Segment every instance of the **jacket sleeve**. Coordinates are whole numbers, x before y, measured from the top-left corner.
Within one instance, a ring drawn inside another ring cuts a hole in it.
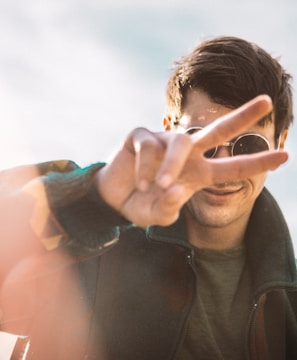
[[[61,248],[66,253],[79,258],[97,255],[117,242],[119,227],[128,223],[122,216],[108,206],[100,197],[93,185],[93,175],[105,165],[100,163],[83,168],[79,168],[74,162],[61,160],[34,165],[22,166],[0,172],[0,251],[1,257],[0,274],[2,274],[21,259],[28,256]]]
[[[98,163],[84,168],[78,168],[66,173],[56,172],[52,172],[43,178],[47,197],[51,211],[56,223],[63,229],[65,239],[63,246],[66,246],[70,253],[77,256],[82,256],[97,255],[117,242],[120,227],[128,225],[129,222],[105,203],[96,190],[93,184],[93,179],[96,172],[105,165],[102,163]]]
[[[62,320],[65,315],[65,306],[58,307],[73,295],[78,301],[67,301],[67,307],[71,319],[75,317],[80,318],[86,311],[83,294],[77,274],[77,263],[86,258],[100,254],[118,241],[119,227],[129,224],[123,217],[112,209],[100,198],[93,185],[93,176],[105,164],[95,164],[85,168],[80,168],[74,163],[67,161],[57,161],[34,165],[22,166],[0,172],[0,330],[11,333],[27,335],[38,324],[40,315],[43,319],[43,309],[48,308],[45,312],[46,320],[52,322],[53,307]],[[80,320],[76,323],[81,324]]]

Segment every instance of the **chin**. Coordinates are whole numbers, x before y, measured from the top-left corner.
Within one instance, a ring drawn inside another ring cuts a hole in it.
[[[201,225],[201,226],[215,228],[222,228],[226,227],[231,224],[235,222],[236,222],[237,218],[223,217],[222,216],[218,217],[198,216],[200,217],[196,217],[195,221]]]
[[[205,206],[201,207],[196,205],[195,207],[193,203],[189,203],[187,207],[188,211],[190,214],[192,219],[198,224],[205,227],[220,228],[226,227],[236,222],[249,217],[250,211],[243,211],[243,209],[239,212],[239,208],[235,208],[231,209],[227,206],[219,206],[215,207],[211,206]]]

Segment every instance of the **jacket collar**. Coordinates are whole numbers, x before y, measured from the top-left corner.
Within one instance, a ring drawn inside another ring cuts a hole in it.
[[[257,199],[254,206],[247,229],[245,239],[247,246],[247,258],[250,265],[254,287],[260,292],[270,287],[297,286],[297,280],[296,265],[291,237],[284,217],[276,201],[265,187]]]
[[[177,221],[171,225],[167,227],[157,226],[151,226],[147,228],[147,237],[152,240],[155,240],[182,246],[188,248],[192,248],[188,240],[186,227],[184,217],[184,212],[182,211]]]
[[[296,266],[292,242],[288,228],[282,213],[278,205],[275,200],[265,187],[255,202],[247,229],[245,239],[247,250],[247,258],[250,265],[254,288],[260,291],[270,287],[297,286],[297,281]],[[191,247],[188,241],[183,212],[181,212],[181,215],[175,223],[167,227],[155,226],[147,228],[147,235],[150,239],[182,246],[186,248],[190,249]]]

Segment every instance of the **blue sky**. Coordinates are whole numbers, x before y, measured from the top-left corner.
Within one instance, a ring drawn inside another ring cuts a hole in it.
[[[251,0],[247,1],[233,0],[200,1],[196,0],[157,1],[115,0],[1,0],[0,7],[0,116],[1,121],[0,144],[0,169],[26,163],[58,158],[71,158],[83,166],[101,160],[108,160],[130,130],[136,126],[147,126],[154,130],[160,130],[164,106],[164,90],[172,61],[188,51],[202,39],[219,35],[231,35],[240,36],[259,44],[276,56],[281,56],[281,63],[297,78],[297,56],[295,35],[297,30],[297,2],[293,0]],[[297,240],[297,225],[295,220],[297,215],[295,183],[297,174],[296,145],[296,126],[289,135],[288,148],[291,154],[288,164],[269,176],[268,184],[283,208],[293,234]]]

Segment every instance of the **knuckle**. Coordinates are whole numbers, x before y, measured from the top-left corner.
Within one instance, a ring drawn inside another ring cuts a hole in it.
[[[138,128],[132,131],[134,132],[132,133],[134,146],[136,151],[151,151],[158,150],[162,149],[162,145],[157,136],[153,133],[146,129],[142,128]]]
[[[184,133],[186,134],[177,133],[175,137],[175,141],[185,146],[193,146],[191,145],[193,144],[192,137],[188,135],[190,134]]]

